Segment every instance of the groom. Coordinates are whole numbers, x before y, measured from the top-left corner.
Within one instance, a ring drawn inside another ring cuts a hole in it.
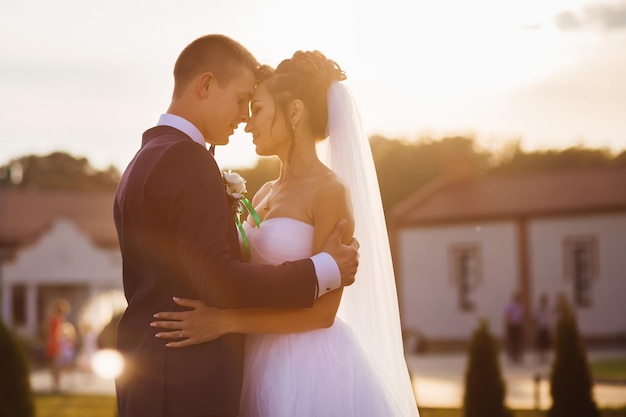
[[[339,244],[345,225],[340,223],[326,245],[324,252],[311,258],[275,266],[241,263],[238,237],[220,171],[206,145],[225,145],[238,125],[249,118],[249,102],[254,92],[258,62],[242,45],[224,35],[207,35],[192,42],[180,54],[174,68],[175,85],[170,106],[157,125],[144,133],[141,147],[123,174],[115,197],[114,216],[123,262],[123,283],[128,306],[117,327],[117,347],[124,356],[126,367],[116,384],[119,417],[167,417],[236,416],[238,412],[243,356],[243,335],[227,335],[211,342],[182,349],[167,349],[149,326],[153,312],[177,309],[172,296],[202,299],[207,305],[219,308],[311,307],[316,298],[331,290],[353,283],[358,263],[358,244],[354,239],[350,246]]]

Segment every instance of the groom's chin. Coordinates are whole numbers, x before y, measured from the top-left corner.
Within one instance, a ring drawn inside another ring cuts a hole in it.
[[[229,144],[230,138],[228,137],[225,138],[220,138],[219,140],[215,140],[211,143],[208,144],[210,145],[212,144],[216,146],[221,146]]]
[[[222,138],[221,139],[218,144],[217,142],[216,145],[227,145],[230,141],[231,138],[234,133],[234,132]]]

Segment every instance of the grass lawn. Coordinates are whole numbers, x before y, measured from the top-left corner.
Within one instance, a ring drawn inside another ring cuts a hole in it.
[[[115,396],[91,395],[35,395],[36,417],[116,417],[115,402]],[[590,366],[592,374],[596,380],[611,381],[626,381],[626,358],[615,359],[591,362]],[[462,410],[442,408],[420,408],[420,417],[462,417]],[[513,417],[543,417],[547,416],[547,410],[536,414],[534,410],[513,410]],[[626,417],[626,406],[619,409],[607,409],[602,411],[602,417]]]
[[[591,362],[590,366],[593,377],[598,380],[609,381],[626,381],[626,358],[620,358],[618,359],[614,359]]]
[[[462,410],[456,409],[443,409],[423,408],[419,408],[420,417],[462,417],[463,415]],[[547,411],[542,411],[537,413],[533,410],[513,410],[513,417],[543,417],[547,416]],[[615,410],[602,410],[601,415],[604,417],[624,417],[626,414],[626,408],[622,408]]]
[[[91,395],[69,395],[52,394],[48,395],[35,395],[35,403],[36,417],[116,417],[116,402],[114,396]]]
[[[36,395],[35,399],[36,417],[115,417],[115,398],[111,396],[83,395]],[[462,417],[462,411],[458,409],[420,408],[420,417]],[[514,410],[513,417],[546,417],[547,411],[537,414],[532,410]],[[626,407],[616,410],[602,410],[602,417],[624,417],[626,414]]]

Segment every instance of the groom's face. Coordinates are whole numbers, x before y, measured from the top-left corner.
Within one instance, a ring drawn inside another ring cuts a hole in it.
[[[235,75],[228,83],[218,81],[212,84],[204,105],[204,122],[201,130],[207,142],[216,145],[224,145],[229,142],[229,138],[241,122],[247,122],[249,115],[249,106],[250,100],[254,92],[255,82],[255,77],[252,71],[248,69],[242,69],[239,74]]]

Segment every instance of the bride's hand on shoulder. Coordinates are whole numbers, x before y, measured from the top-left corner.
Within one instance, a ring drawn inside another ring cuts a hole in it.
[[[155,334],[155,337],[168,341],[167,347],[177,348],[189,346],[207,342],[215,339],[229,332],[228,326],[227,313],[226,311],[208,307],[201,301],[174,297],[175,303],[191,310],[174,312],[159,312],[153,315],[156,320],[150,323],[151,327],[162,329]]]

